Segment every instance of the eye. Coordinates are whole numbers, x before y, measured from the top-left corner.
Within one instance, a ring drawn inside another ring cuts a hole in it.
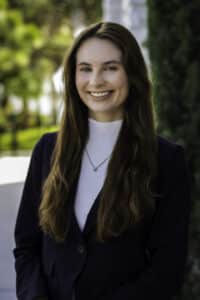
[[[113,65],[112,65],[105,67],[105,70],[110,71],[117,71],[118,70],[117,66]]]
[[[87,67],[83,67],[79,68],[79,71],[84,72],[90,72],[91,70],[91,68],[86,66]]]

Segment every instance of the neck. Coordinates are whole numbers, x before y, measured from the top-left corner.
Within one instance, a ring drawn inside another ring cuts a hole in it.
[[[120,111],[118,111],[112,114],[103,112],[93,113],[92,111],[89,115],[89,118],[96,120],[94,121],[103,122],[110,122],[120,120],[124,119],[123,118],[123,113],[120,109]]]

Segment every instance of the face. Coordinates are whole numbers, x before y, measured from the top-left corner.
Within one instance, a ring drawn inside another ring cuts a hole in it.
[[[75,78],[77,90],[81,99],[88,109],[90,117],[98,121],[111,121],[121,119],[123,118],[124,104],[128,95],[128,80],[122,61],[122,56],[121,52],[113,43],[108,40],[104,40],[96,38],[90,38],[83,43],[78,50],[76,57],[76,74]]]

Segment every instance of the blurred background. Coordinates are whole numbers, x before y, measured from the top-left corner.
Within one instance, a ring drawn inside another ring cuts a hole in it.
[[[186,157],[191,176],[192,206],[189,246],[189,251],[185,284],[176,300],[200,300],[200,103],[200,24],[199,20],[200,12],[200,0],[173,0],[169,1],[157,0],[75,0],[71,1],[65,0],[0,0],[0,226],[1,230],[0,239],[0,300],[15,300],[15,281],[14,262],[12,252],[14,245],[13,234],[17,211],[31,153],[34,145],[43,133],[58,130],[60,117],[62,110],[62,65],[64,57],[74,38],[84,26],[102,20],[118,22],[124,25],[132,31],[141,46],[152,79],[154,102],[157,114],[157,129],[159,134],[184,146],[186,153]]]

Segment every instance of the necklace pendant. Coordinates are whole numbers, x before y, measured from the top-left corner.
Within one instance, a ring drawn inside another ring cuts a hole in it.
[[[89,161],[89,162],[91,165],[94,172],[97,172],[100,167],[107,161],[109,160],[110,156],[110,155],[101,162],[96,166],[94,164],[87,150],[87,147],[86,149],[86,153],[88,157]]]

